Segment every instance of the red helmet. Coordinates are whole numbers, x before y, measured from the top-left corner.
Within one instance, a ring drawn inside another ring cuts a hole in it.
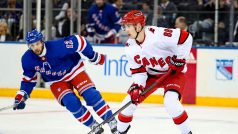
[[[145,26],[145,23],[146,19],[144,14],[142,14],[144,13],[138,10],[133,10],[129,12],[124,15],[122,19],[122,24],[135,24],[139,23],[143,26]]]

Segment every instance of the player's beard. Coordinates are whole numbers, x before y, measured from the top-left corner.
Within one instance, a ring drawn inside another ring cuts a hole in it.
[[[41,55],[44,49],[44,43],[40,49],[37,49],[33,52],[37,55]]]

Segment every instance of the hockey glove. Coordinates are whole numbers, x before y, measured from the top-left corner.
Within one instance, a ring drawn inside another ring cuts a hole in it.
[[[16,96],[15,99],[14,103],[15,107],[13,107],[13,110],[20,109],[24,109],[26,104],[25,105],[25,101],[28,99],[28,95],[23,91],[22,90],[18,91]]]
[[[170,58],[169,69],[171,69],[173,74],[175,73],[179,73],[182,72],[186,63],[186,60],[184,59],[177,59],[177,57],[175,54],[174,56]]]
[[[131,97],[132,103],[136,105],[144,101],[145,97],[146,96],[140,94],[144,91],[144,89],[140,84],[140,86],[137,84],[132,84],[130,88],[128,89],[128,93]]]
[[[105,55],[101,54],[99,54],[96,52],[95,51],[94,57],[91,59],[88,60],[93,64],[98,65],[103,65],[105,61]]]
[[[91,37],[93,37],[95,33],[94,24],[87,24],[86,27],[87,35]]]
[[[116,30],[113,29],[109,31],[105,36],[106,39],[116,35],[117,34]]]

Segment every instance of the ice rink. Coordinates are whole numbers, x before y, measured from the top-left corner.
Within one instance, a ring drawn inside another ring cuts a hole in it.
[[[55,100],[35,99],[28,99],[26,108],[22,111],[14,111],[11,109],[0,112],[0,134],[85,134],[91,130],[85,127],[78,122],[65,108],[60,106]],[[222,108],[191,106],[185,106],[186,110],[189,115],[191,123],[191,127],[194,134],[238,134],[238,108]],[[180,132],[168,116],[163,105],[142,104],[138,108],[134,116],[134,119],[132,123],[132,127],[128,134],[180,134]],[[12,98],[0,98],[0,108],[10,105],[14,102]],[[113,111],[116,111],[119,107],[119,103],[109,103]],[[105,134],[110,134],[109,127],[105,125],[104,128],[105,130]],[[100,123],[101,120],[97,118]],[[93,110],[89,107],[90,111]]]

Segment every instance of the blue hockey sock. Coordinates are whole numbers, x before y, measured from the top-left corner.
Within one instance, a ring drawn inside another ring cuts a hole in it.
[[[99,116],[104,120],[111,116],[112,114],[112,112],[110,108],[106,103],[99,92],[99,90],[98,92],[95,88],[91,88],[87,90],[81,95],[84,97],[84,98],[88,106],[92,106],[94,110],[97,114]]]
[[[62,100],[64,105],[65,105],[68,110],[73,114],[76,119],[85,125],[89,127],[93,124],[95,120],[91,114],[87,109],[86,107],[82,105],[78,97],[73,93],[69,93],[65,95]]]
[[[99,100],[93,107],[93,108],[97,114],[99,116],[104,120],[108,118],[112,115],[112,112],[110,108],[103,99]]]

